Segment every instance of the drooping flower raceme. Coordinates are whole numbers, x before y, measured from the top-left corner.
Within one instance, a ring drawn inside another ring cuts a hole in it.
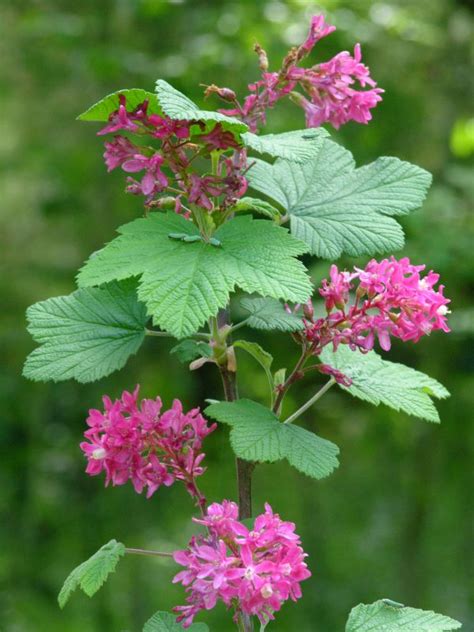
[[[307,68],[301,67],[300,62],[309,55],[318,41],[332,33],[336,27],[326,24],[323,15],[317,15],[312,18],[309,33],[305,41],[298,47],[291,50],[285,58],[279,71],[268,72],[268,59],[264,50],[258,44],[255,49],[260,59],[261,79],[248,85],[250,93],[241,105],[236,102],[235,107],[221,111],[242,118],[249,126],[252,131],[256,131],[259,125],[266,123],[266,110],[273,107],[278,100],[289,95],[294,102],[302,107],[305,113],[307,127],[318,127],[325,123],[330,123],[335,129],[352,120],[366,124],[372,119],[371,111],[382,99],[381,95],[384,91],[378,87],[375,81],[371,78],[369,69],[363,64],[360,44],[355,45],[353,57],[348,51],[340,52],[327,62],[319,63]],[[306,96],[294,90],[301,87]],[[219,94],[217,89],[213,91]]]
[[[365,351],[372,349],[377,339],[383,350],[390,350],[392,337],[415,342],[435,330],[450,331],[447,321],[449,299],[443,296],[444,285],[435,288],[440,276],[432,271],[422,277],[425,265],[413,265],[408,258],[396,259],[392,257],[378,262],[373,258],[364,269],[355,268],[353,272],[341,271],[334,264],[330,270],[330,280],[323,280],[319,293],[324,298],[327,314],[326,318],[305,318],[305,337],[312,343],[315,354],[319,354],[324,346],[331,343],[335,349],[340,344],[347,344],[352,348],[359,348]],[[354,302],[350,303],[350,293],[354,288],[358,281]]]
[[[162,485],[169,486],[176,480],[183,480],[189,492],[202,505],[205,501],[196,486],[195,479],[205,471],[201,464],[205,455],[201,451],[203,439],[215,429],[215,424],[209,426],[197,408],[185,413],[180,400],[174,400],[172,408],[162,412],[161,398],[138,400],[139,390],[138,385],[132,394],[125,390],[120,399],[113,401],[107,396],[103,397],[104,411],[90,409],[87,421],[89,428],[84,434],[86,440],[80,446],[88,461],[86,472],[91,475],[97,475],[104,471],[106,476],[105,484],[124,485],[129,479],[138,493],[146,489],[148,498]]]
[[[212,609],[220,599],[229,608],[234,608],[235,620],[242,613],[258,616],[262,624],[274,618],[274,614],[289,598],[296,600],[301,597],[300,583],[311,575],[305,562],[306,555],[301,546],[300,538],[295,532],[295,524],[283,521],[266,503],[264,513],[257,517],[251,530],[238,520],[238,506],[233,502],[225,500],[221,504],[215,503],[209,506],[203,519],[192,520],[207,527],[208,534],[192,538],[187,549],[174,553],[175,561],[186,568],[175,576],[174,581],[182,583],[188,593],[187,605],[174,608],[179,615],[177,620],[183,622],[183,627],[189,627],[195,615],[202,610]]]

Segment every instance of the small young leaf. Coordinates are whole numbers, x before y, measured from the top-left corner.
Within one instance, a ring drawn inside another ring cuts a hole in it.
[[[278,300],[270,298],[259,298],[245,297],[240,302],[241,307],[250,312],[251,316],[247,319],[246,324],[254,329],[267,330],[276,330],[290,332],[298,331],[304,328],[301,318],[293,314],[288,313],[282,304]]]
[[[354,608],[351,612],[345,628],[346,632],[447,632],[461,628],[461,623],[446,616],[427,611],[403,606],[395,602],[384,599],[369,605],[361,604]]]
[[[286,379],[286,375],[287,369],[285,368],[281,368],[274,373],[273,380],[275,388],[279,386],[283,385]]]
[[[107,375],[123,367],[130,356],[137,352],[145,337],[145,325],[148,319],[144,304],[139,302],[136,295],[136,282],[132,280],[113,282],[99,288],[80,289],[67,296],[52,298],[35,304],[27,309],[28,330],[41,346],[33,351],[27,358],[23,372],[24,377],[37,381],[60,381],[73,378],[80,382],[91,382]]]
[[[280,211],[274,206],[268,202],[256,198],[248,197],[244,197],[239,199],[233,210],[237,212],[253,211],[274,220],[280,218]]]
[[[250,355],[261,365],[264,370],[268,380],[271,392],[273,392],[273,378],[271,370],[271,366],[274,358],[257,343],[245,340],[239,340],[234,343],[233,347],[239,348],[245,351]]]
[[[255,402],[245,399],[241,399],[234,402],[221,402],[213,404],[206,408],[205,413],[220,422],[231,426],[230,441],[235,454],[240,458],[251,461],[268,462],[274,462],[286,458],[295,468],[313,478],[320,479],[329,475],[338,465],[337,457],[339,450],[336,445],[299,426],[282,423],[271,410]]]
[[[382,403],[396,410],[433,422],[440,422],[439,415],[430,397],[442,399],[449,396],[449,392],[437,381],[422,373],[404,365],[383,360],[377,353],[373,351],[364,354],[350,349],[341,345],[335,353],[327,346],[323,351],[320,357],[323,362],[339,370],[352,379],[352,385],[348,387],[340,386],[352,395],[376,405]]]
[[[224,130],[232,132],[236,137],[240,139],[240,134],[248,130],[248,126],[244,123],[236,118],[230,117],[215,111],[208,111],[199,109],[198,106],[185,95],[163,80],[156,81],[156,94],[160,105],[165,114],[172,119],[190,121],[199,121],[205,124],[205,130],[198,130],[200,133],[209,131],[219,122]]]
[[[119,96],[122,95],[126,97],[126,107],[129,112],[134,109],[145,100],[149,101],[147,112],[150,114],[160,114],[161,112],[156,95],[141,89],[124,89],[108,95],[93,105],[88,109],[77,117],[80,121],[107,121],[111,113],[119,109]]]
[[[304,266],[296,257],[307,249],[304,244],[290,236],[286,230],[266,220],[256,220],[250,216],[238,217],[220,227],[213,236],[222,244],[218,247],[200,240],[192,244],[168,237],[172,233],[182,233],[191,236],[200,234],[192,223],[173,213],[153,213],[149,217],[135,220],[118,229],[121,235],[88,260],[77,277],[80,286],[101,284],[111,280],[140,276],[138,295],[146,304],[155,324],[179,338],[195,333],[206,320],[227,305],[230,293],[236,285],[246,291],[297,302],[306,301],[311,292],[311,285]]]
[[[291,161],[299,163],[304,162],[312,158],[318,149],[318,144],[313,141],[329,136],[328,132],[322,128],[309,129],[297,130],[276,134],[257,135],[250,132],[242,133],[242,138],[246,146],[260,153],[264,153],[274,157],[282,158]]]
[[[119,560],[125,553],[125,546],[121,543],[113,539],[98,550],[95,554],[72,571],[65,581],[58,596],[58,603],[62,609],[68,601],[73,591],[79,586],[87,596],[92,597],[101,587],[104,584],[110,573],[114,571]]]
[[[175,354],[180,362],[184,364],[188,363],[198,358],[204,357],[207,358],[212,356],[212,350],[208,343],[196,341],[189,339],[185,339],[171,349],[169,353]]]
[[[162,611],[158,611],[147,621],[143,629],[143,632],[182,632],[184,629],[181,624],[176,622],[176,615]],[[203,623],[194,623],[187,628],[188,632],[209,632],[209,629],[207,625]]]
[[[337,258],[344,252],[355,256],[396,250],[402,247],[404,242],[403,232],[399,224],[390,216],[405,214],[421,206],[431,182],[430,174],[417,166],[389,157],[383,157],[366,166],[355,170],[352,154],[326,137],[315,138],[316,151],[311,159],[303,164],[297,164],[291,161],[279,159],[273,165],[257,159],[247,174],[250,186],[278,202],[289,213],[292,233],[307,243],[313,254],[325,258]]]

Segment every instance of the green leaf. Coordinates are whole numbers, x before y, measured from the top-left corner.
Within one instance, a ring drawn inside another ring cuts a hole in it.
[[[257,135],[250,132],[242,133],[242,138],[246,146],[260,153],[264,153],[273,157],[277,157],[296,162],[305,162],[313,157],[317,151],[318,145],[314,140],[329,136],[328,132],[322,128],[310,129],[297,130],[276,134]]]
[[[313,158],[302,164],[280,159],[272,165],[257,159],[247,174],[251,187],[279,203],[289,213],[292,233],[307,243],[313,254],[326,258],[338,258],[343,252],[354,256],[391,251],[401,248],[404,242],[403,232],[399,224],[390,216],[405,214],[421,206],[431,181],[430,174],[417,166],[389,157],[384,157],[356,170],[351,153],[325,137],[316,138],[317,150]]]
[[[449,397],[449,392],[437,381],[422,373],[404,365],[383,360],[375,351],[364,354],[358,351],[352,351],[347,347],[340,345],[336,353],[326,346],[320,357],[322,361],[338,369],[352,379],[352,385],[348,387],[340,386],[352,395],[375,405],[382,403],[396,410],[433,422],[439,422],[439,415],[430,397],[441,399]]]
[[[184,364],[188,363],[199,357],[212,357],[212,350],[208,343],[185,339],[171,349],[169,353],[175,354],[180,362]]]
[[[337,457],[339,450],[336,445],[299,426],[282,423],[271,410],[255,402],[245,399],[241,399],[234,402],[221,402],[213,404],[206,408],[205,413],[220,422],[231,426],[230,441],[235,454],[240,458],[251,461],[268,462],[274,462],[286,458],[295,468],[313,478],[320,479],[330,474],[338,465]]]
[[[176,120],[195,121],[200,121],[206,124],[205,129],[200,131],[200,133],[209,131],[219,122],[224,130],[232,132],[240,138],[240,134],[248,130],[248,126],[244,123],[236,118],[227,116],[218,112],[199,109],[197,105],[182,93],[165,81],[160,79],[156,83],[156,92],[159,104],[166,115],[171,118]]]
[[[114,572],[119,559],[125,554],[125,546],[121,543],[113,539],[99,549],[95,554],[72,571],[65,581],[58,596],[58,603],[62,609],[68,601],[72,593],[76,588],[80,587],[88,597],[92,597],[101,587],[104,584],[110,573]]]
[[[145,306],[138,301],[136,294],[136,282],[132,280],[119,283],[113,282],[100,288],[80,289],[69,295],[53,298],[35,304],[27,309],[28,330],[41,346],[33,351],[27,358],[23,372],[23,376],[36,381],[60,381],[73,378],[80,382],[90,382],[103,377],[123,367],[130,355],[136,353],[144,340],[147,318]]]
[[[176,622],[176,615],[162,611],[158,611],[147,621],[143,629],[143,632],[180,632],[184,629],[181,624]],[[186,629],[190,632],[209,632],[209,629],[207,625],[203,623],[194,623]]]
[[[119,106],[119,95],[124,95],[126,98],[126,105],[128,112],[134,109],[140,104],[147,99],[149,103],[147,112],[150,114],[160,114],[161,110],[158,103],[158,100],[155,94],[141,89],[123,89],[108,95],[93,105],[77,117],[78,120],[87,121],[108,121],[110,114],[117,110]]]
[[[283,306],[278,300],[269,298],[243,298],[240,302],[241,307],[251,314],[245,323],[249,326],[255,329],[266,330],[276,330],[290,332],[298,331],[304,328],[301,318],[293,314],[288,313]]]
[[[121,235],[92,257],[79,273],[78,282],[82,287],[140,275],[138,295],[146,304],[155,324],[179,338],[195,333],[205,321],[228,303],[229,295],[236,285],[248,292],[299,302],[306,301],[311,292],[311,285],[304,266],[295,258],[307,249],[304,244],[290,236],[286,230],[266,220],[256,220],[249,216],[238,217],[220,227],[213,236],[221,243],[220,248],[202,241],[189,243],[169,238],[170,233],[185,233],[190,236],[199,234],[193,223],[171,212],[167,214],[157,213],[135,220],[119,229]]]
[[[247,211],[253,211],[274,220],[280,218],[280,211],[271,204],[263,200],[257,198],[247,197],[239,199],[233,210],[236,212]]]
[[[427,611],[403,606],[389,600],[380,600],[370,605],[360,604],[351,611],[345,628],[346,632],[446,632],[461,628],[461,623],[446,616]]]

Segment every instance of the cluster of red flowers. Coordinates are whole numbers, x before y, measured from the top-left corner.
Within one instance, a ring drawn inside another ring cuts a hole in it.
[[[148,137],[161,143],[159,149],[149,146],[133,144],[126,136],[116,134],[112,140],[105,142],[104,160],[109,171],[120,167],[128,174],[143,174],[137,179],[131,176],[127,178],[127,192],[145,196],[147,207],[161,206],[164,198],[156,197],[168,191],[173,193],[175,211],[189,213],[184,207],[183,199],[210,211],[215,209],[211,197],[220,198],[220,207],[227,208],[246,192],[247,182],[243,174],[245,166],[245,156],[240,160],[225,159],[220,165],[220,172],[214,176],[189,173],[188,167],[197,154],[206,155],[215,150],[235,149],[239,146],[232,133],[223,129],[219,122],[210,132],[191,135],[191,124],[186,121],[173,120],[167,117],[148,113],[149,103],[145,101],[132,110],[127,110],[126,95],[119,95],[119,109],[112,113],[107,124],[98,134],[102,135],[119,132],[135,134],[142,139]]]
[[[198,611],[212,609],[220,599],[228,607],[234,607],[236,620],[241,613],[257,616],[263,624],[274,618],[274,612],[278,611],[284,602],[290,598],[296,601],[301,595],[300,583],[311,575],[304,560],[306,555],[301,547],[301,542],[293,523],[285,522],[266,504],[264,513],[256,518],[251,531],[238,520],[238,506],[233,502],[224,500],[222,504],[215,503],[209,506],[203,519],[192,520],[207,527],[207,535],[193,537],[187,549],[175,552],[174,560],[186,568],[175,576],[174,581],[182,583],[188,594],[187,605],[175,607],[174,611],[179,613],[178,621],[183,621],[183,627],[189,627]]]
[[[421,337],[439,329],[450,332],[447,321],[449,299],[443,296],[444,285],[434,289],[439,280],[439,275],[431,271],[423,277],[419,274],[425,269],[424,265],[411,265],[409,258],[396,259],[392,257],[378,262],[373,258],[364,269],[355,268],[353,272],[341,271],[333,264],[330,270],[330,280],[323,280],[319,293],[324,298],[327,314],[325,318],[314,319],[312,307],[305,309],[305,337],[312,343],[314,354],[319,354],[328,343],[336,349],[339,344],[347,344],[354,349],[359,348],[364,351],[372,349],[377,338],[382,349],[389,350],[391,346],[391,337],[417,342]],[[358,283],[354,302],[350,303],[350,293],[357,279]]]

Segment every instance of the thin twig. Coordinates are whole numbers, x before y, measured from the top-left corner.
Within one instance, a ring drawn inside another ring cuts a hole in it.
[[[335,378],[331,378],[320,390],[302,406],[294,413],[283,422],[283,423],[287,424],[291,423],[296,419],[309,408],[327,392],[336,382]]]
[[[135,548],[125,548],[125,552],[128,554],[132,554],[148,556],[164,557],[169,558],[173,558],[173,553],[155,551],[151,550]]]

